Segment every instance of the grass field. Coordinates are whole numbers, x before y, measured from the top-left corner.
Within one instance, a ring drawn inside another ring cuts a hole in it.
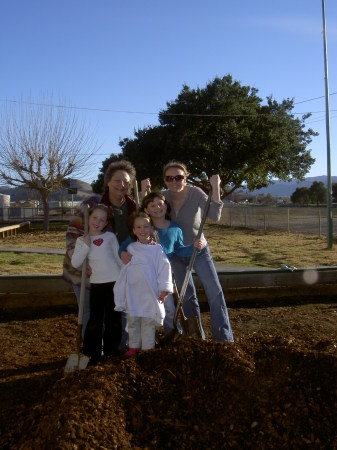
[[[337,265],[337,257],[335,248],[328,250],[326,238],[308,234],[289,234],[285,232],[269,232],[211,224],[205,224],[205,234],[210,246],[214,262],[240,266],[270,268],[280,268],[282,264],[298,267],[333,266]],[[28,253],[14,252],[0,252],[0,260],[1,274],[58,274],[62,272],[63,255]],[[65,231],[50,231],[45,233],[37,228],[28,232],[5,238],[0,241],[0,247],[13,248],[34,248],[39,247],[65,249]]]

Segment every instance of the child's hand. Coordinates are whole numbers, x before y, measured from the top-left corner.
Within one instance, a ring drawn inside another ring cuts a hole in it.
[[[166,291],[162,291],[161,293],[160,291],[158,298],[161,303],[163,303],[166,299],[169,294],[170,293]]]
[[[121,255],[121,259],[124,265],[128,264],[131,260],[132,258],[132,254],[126,251],[122,251],[120,257]]]
[[[89,278],[90,277],[92,273],[92,269],[89,264],[87,264],[86,269],[86,274]]]
[[[206,246],[206,240],[204,239],[196,239],[194,242],[194,247],[199,250]]]
[[[87,234],[83,236],[83,240],[86,245],[90,247],[91,242],[90,240],[90,236],[91,235]]]

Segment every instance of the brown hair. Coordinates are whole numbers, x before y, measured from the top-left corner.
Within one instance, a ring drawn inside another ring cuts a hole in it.
[[[136,239],[136,237],[133,231],[135,220],[138,218],[143,218],[149,221],[152,227],[154,227],[151,217],[145,212],[143,211],[139,211],[134,213],[133,213],[130,219],[130,233],[132,238]]]
[[[149,203],[153,202],[154,198],[158,198],[164,202],[167,208],[167,210],[165,216],[166,219],[170,220],[171,207],[167,200],[166,199],[163,194],[162,195],[159,191],[155,191],[146,195],[142,201],[141,208],[140,206],[140,211],[144,211],[147,207]]]
[[[100,210],[106,213],[107,221],[107,225],[111,218],[111,214],[109,208],[105,205],[101,203],[98,203],[89,209],[88,216],[90,217],[95,210]]]
[[[173,160],[172,160],[165,165],[163,169],[163,177],[165,177],[167,170],[171,168],[176,168],[182,170],[186,178],[189,176],[189,173],[185,164],[181,162]]]
[[[108,186],[107,186],[115,172],[120,171],[125,171],[130,177],[130,184],[132,185],[133,180],[136,178],[136,171],[134,167],[131,162],[124,160],[119,160],[121,161],[117,161],[110,163],[105,173],[104,178],[103,193],[106,193],[108,190]]]

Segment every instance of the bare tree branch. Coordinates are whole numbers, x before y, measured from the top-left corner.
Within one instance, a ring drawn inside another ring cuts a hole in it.
[[[0,180],[12,186],[20,186],[39,191],[44,207],[44,229],[48,229],[49,224],[48,198],[51,192],[64,188],[70,175],[81,178],[88,174],[90,161],[98,149],[94,136],[85,119],[81,118],[72,110],[53,106],[52,97],[48,104],[42,101],[36,103],[23,101],[18,105],[5,103],[2,113],[0,129]]]

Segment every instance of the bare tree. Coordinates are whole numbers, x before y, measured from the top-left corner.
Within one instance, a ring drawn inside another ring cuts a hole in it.
[[[47,104],[43,102],[24,101],[22,100],[18,103],[6,102],[3,111],[0,129],[0,179],[12,186],[19,186],[38,191],[44,208],[44,230],[49,230],[49,213],[48,198],[51,193],[67,186],[69,176],[81,178],[86,175],[90,169],[89,162],[98,149],[92,132],[88,127],[84,118],[80,118],[75,109],[63,106],[55,106],[51,99]]]

